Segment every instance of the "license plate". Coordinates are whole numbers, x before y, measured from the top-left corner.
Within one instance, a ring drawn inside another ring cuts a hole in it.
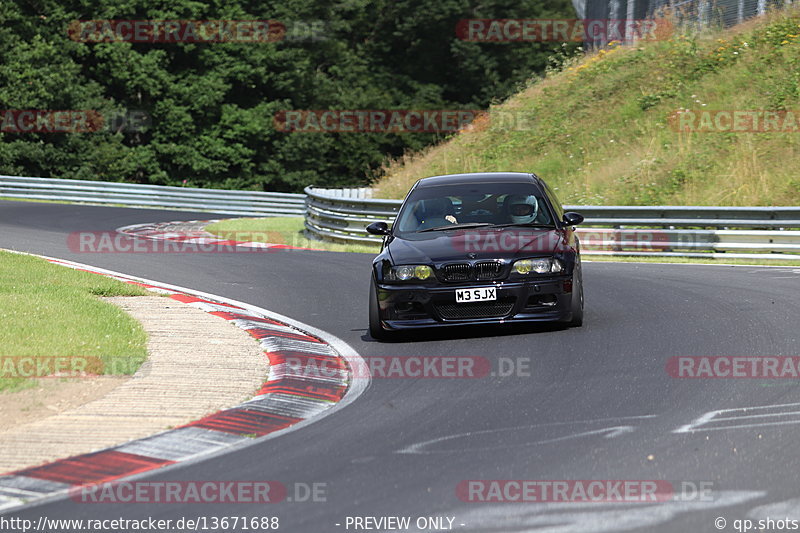
[[[496,290],[498,289],[486,287],[487,288],[462,289],[458,289],[455,291],[457,304],[459,303],[489,301],[493,301],[497,299]]]

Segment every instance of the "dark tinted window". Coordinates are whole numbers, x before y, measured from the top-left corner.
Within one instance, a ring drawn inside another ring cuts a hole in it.
[[[396,233],[406,235],[427,229],[458,224],[478,223],[501,224],[517,223],[524,224],[553,225],[551,212],[541,190],[535,184],[515,183],[487,183],[456,186],[441,186],[420,188],[413,191],[398,216],[394,229]]]

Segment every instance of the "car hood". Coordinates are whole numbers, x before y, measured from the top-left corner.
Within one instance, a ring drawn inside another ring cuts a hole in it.
[[[511,260],[519,258],[541,255],[549,255],[568,246],[564,230],[509,227],[496,229],[475,229],[415,234],[409,239],[394,237],[389,244],[388,250],[394,264],[435,263],[463,260],[500,259]]]

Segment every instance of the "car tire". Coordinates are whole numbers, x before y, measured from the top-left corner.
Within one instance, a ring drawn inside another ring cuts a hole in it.
[[[567,323],[569,327],[580,327],[583,325],[584,307],[584,299],[582,277],[582,273],[578,270],[578,275],[574,278],[576,283],[574,282],[571,305],[571,318]]]
[[[386,340],[391,336],[389,332],[383,328],[380,321],[376,287],[373,280],[370,285],[369,308],[369,333],[372,338],[378,340]]]

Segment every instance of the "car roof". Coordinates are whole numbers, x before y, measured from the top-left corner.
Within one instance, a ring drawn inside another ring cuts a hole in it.
[[[440,186],[465,184],[497,182],[498,183],[528,183],[538,185],[540,181],[538,177],[530,173],[512,172],[487,172],[485,173],[473,173],[445,175],[422,178],[416,183],[416,188],[424,188]]]

